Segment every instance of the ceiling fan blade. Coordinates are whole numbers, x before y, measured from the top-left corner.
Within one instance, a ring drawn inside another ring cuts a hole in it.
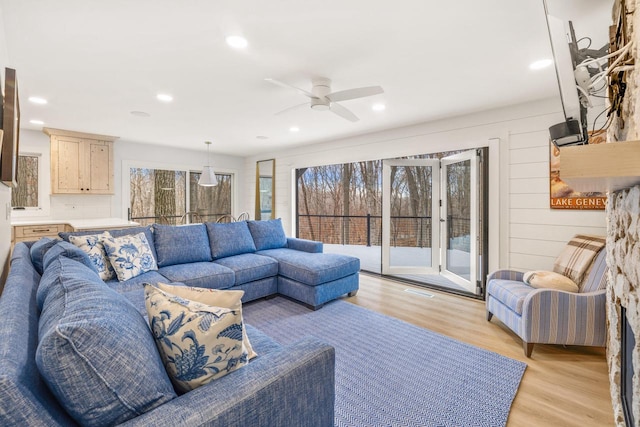
[[[330,105],[330,110],[334,113],[347,120],[354,122],[358,121],[359,119],[356,115],[346,108],[336,103],[332,102]]]
[[[298,109],[304,106],[309,106],[309,104],[308,102],[304,102],[306,103],[299,104],[285,109],[274,114],[276,115],[280,115],[288,112],[294,110]]]
[[[365,87],[350,89],[342,91],[331,93],[325,96],[331,101],[336,102],[348,100],[370,96],[383,93],[384,91],[382,87],[378,86],[371,86],[369,87]]]
[[[317,99],[317,97],[310,92],[309,92],[305,90],[288,84],[271,78],[265,78],[265,81],[269,82],[275,85],[294,90],[301,94],[306,96],[310,98]]]

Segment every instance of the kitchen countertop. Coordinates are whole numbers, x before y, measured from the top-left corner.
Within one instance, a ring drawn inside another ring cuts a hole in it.
[[[26,220],[11,220],[11,226],[34,226],[48,224],[68,224],[76,231],[97,229],[133,227],[141,225],[139,223],[119,218],[98,218],[94,219],[68,219],[70,220],[52,219]]]

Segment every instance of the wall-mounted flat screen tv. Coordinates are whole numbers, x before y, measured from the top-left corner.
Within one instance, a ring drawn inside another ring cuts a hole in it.
[[[16,181],[18,160],[20,115],[17,78],[15,69],[5,68],[5,75],[4,96],[2,112],[2,128],[3,132],[2,141],[2,145],[0,151],[0,181],[8,186],[16,186]]]

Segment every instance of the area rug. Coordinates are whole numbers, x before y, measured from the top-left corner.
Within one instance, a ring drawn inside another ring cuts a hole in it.
[[[282,297],[245,304],[243,309],[245,321],[261,330],[282,344],[289,344],[311,334],[336,348],[336,381],[335,426],[344,426],[504,426],[524,372],[526,364],[343,301],[333,301],[316,312]]]

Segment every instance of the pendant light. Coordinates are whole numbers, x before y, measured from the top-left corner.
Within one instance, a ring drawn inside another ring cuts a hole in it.
[[[207,146],[207,166],[204,166],[199,180],[198,185],[207,187],[210,186],[215,186],[218,184],[216,176],[212,166],[210,166],[209,155],[209,148],[212,143],[209,141],[204,141]]]

